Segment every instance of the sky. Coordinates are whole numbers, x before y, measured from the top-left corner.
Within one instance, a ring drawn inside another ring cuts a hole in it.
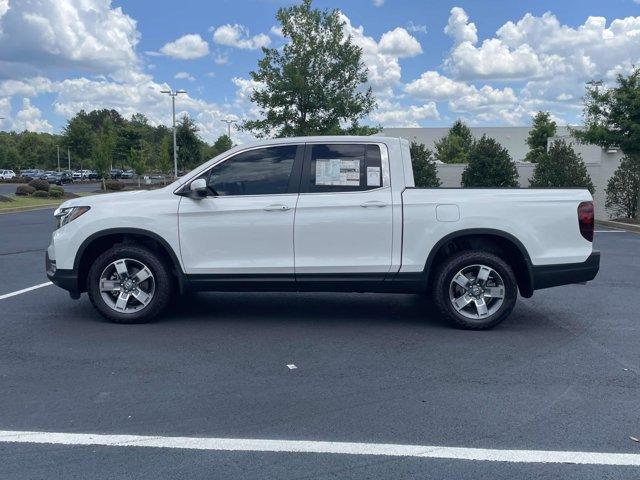
[[[79,109],[114,108],[127,117],[137,112],[145,113],[152,124],[171,124],[171,100],[159,91],[170,87],[188,91],[177,98],[176,110],[193,118],[205,140],[211,142],[227,130],[221,119],[253,119],[260,113],[248,98],[257,86],[248,75],[262,55],[261,47],[281,47],[286,40],[281,36],[275,16],[277,9],[295,3],[283,0],[172,0],[0,0],[0,118],[0,130],[59,132]],[[618,73],[629,73],[634,65],[640,65],[640,0],[524,1],[314,0],[315,8],[340,8],[348,35],[361,47],[378,107],[363,123],[388,127],[448,126],[458,117],[474,126],[529,125],[534,112],[547,109],[560,124],[580,124],[585,83],[593,79],[612,85]],[[232,137],[237,144],[250,140],[249,134],[233,130]]]

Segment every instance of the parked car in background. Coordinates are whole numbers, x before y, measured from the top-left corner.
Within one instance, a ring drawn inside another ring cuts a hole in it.
[[[48,277],[76,298],[86,291],[95,308],[110,321],[132,323],[150,320],[167,306],[172,293],[189,290],[250,291],[326,291],[409,293],[431,293],[436,311],[459,327],[471,329],[492,328],[511,314],[518,296],[529,297],[538,289],[593,280],[599,269],[600,253],[593,250],[594,220],[593,198],[587,189],[505,189],[493,188],[437,189],[415,188],[409,142],[398,138],[337,136],[286,138],[239,146],[221,154],[165,188],[79,198],[64,202],[54,214],[58,223],[45,258]]]
[[[132,179],[134,176],[134,172],[131,170],[126,170],[122,172],[121,177],[123,179]]]
[[[21,171],[21,177],[25,178],[27,180],[40,179],[44,179],[45,173],[44,171],[37,169],[29,169]]]
[[[82,169],[84,170],[78,170],[73,172],[72,176],[74,180],[78,180],[87,179],[89,174],[92,171],[90,170]]]
[[[123,171],[122,169],[117,169],[111,169],[110,171],[110,175],[111,179],[117,179],[121,178]]]
[[[61,185],[74,182],[72,176],[65,172],[54,172],[50,175],[47,175],[47,181],[51,184]]]
[[[45,171],[42,178],[48,181],[59,172],[53,171]],[[53,182],[48,182],[51,183]]]
[[[95,170],[91,170],[87,173],[86,178],[92,180],[99,179],[100,177],[100,175]]]
[[[15,178],[16,176],[15,172],[12,170],[0,170],[0,179],[7,180]]]

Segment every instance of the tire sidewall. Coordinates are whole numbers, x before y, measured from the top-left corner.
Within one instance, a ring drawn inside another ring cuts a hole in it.
[[[149,249],[135,245],[119,245],[111,248],[98,257],[89,270],[87,280],[87,291],[94,306],[101,314],[109,320],[118,323],[144,323],[149,321],[159,314],[167,304],[171,295],[172,287],[171,277],[166,266],[158,256]],[[146,307],[136,312],[127,314],[116,311],[106,304],[100,292],[100,277],[105,268],[114,261],[123,258],[136,260],[146,265],[154,276],[155,290],[153,297]]]
[[[441,269],[436,285],[437,302],[440,309],[456,325],[463,328],[480,329],[492,328],[506,318],[514,308],[518,293],[517,282],[513,271],[507,263],[495,254],[484,252],[476,252],[470,251],[457,256],[446,262]],[[505,296],[503,302],[498,311],[489,317],[476,320],[465,317],[456,311],[450,300],[449,295],[450,284],[455,274],[466,267],[479,264],[485,265],[495,270],[502,278],[505,288]]]

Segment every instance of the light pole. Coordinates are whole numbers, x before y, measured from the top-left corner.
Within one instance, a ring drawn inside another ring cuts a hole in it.
[[[162,90],[161,93],[167,94],[171,97],[172,101],[172,107],[173,129],[173,146],[174,168],[174,177],[177,178],[178,176],[177,161],[177,152],[176,129],[175,106],[175,97],[179,94],[184,93],[188,93],[184,90],[178,90],[174,91],[171,89],[167,90]]]
[[[57,147],[57,167],[58,173],[60,170],[60,149],[58,145]]]
[[[596,92],[597,93],[598,93],[599,87],[602,86],[603,82],[602,80],[591,80],[585,83],[588,85],[590,85],[590,86],[595,88]]]
[[[230,119],[222,119],[221,121],[227,124],[228,128],[228,136],[231,141],[231,125],[238,122],[236,121],[238,120]]]

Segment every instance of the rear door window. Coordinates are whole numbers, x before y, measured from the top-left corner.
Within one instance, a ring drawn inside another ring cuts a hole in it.
[[[380,147],[374,144],[308,144],[303,173],[302,192],[353,192],[370,190],[382,187],[382,167]]]

